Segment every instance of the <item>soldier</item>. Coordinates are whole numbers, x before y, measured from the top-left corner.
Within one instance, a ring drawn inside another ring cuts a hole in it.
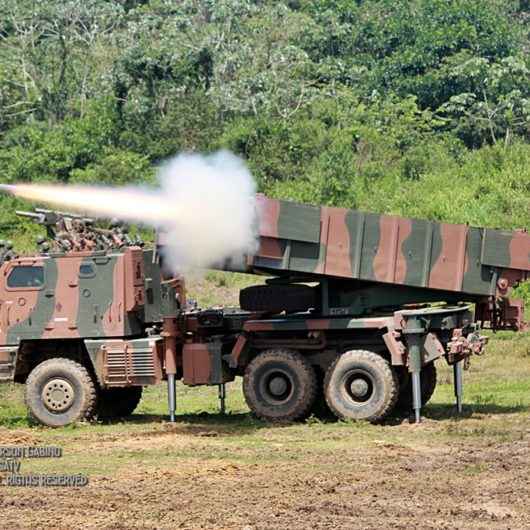
[[[40,235],[38,237],[37,235],[36,242],[37,248],[40,252],[42,245],[46,242],[46,238],[44,236]]]
[[[40,246],[40,253],[44,255],[47,254],[49,254],[50,250],[50,244],[46,241],[44,241]]]
[[[8,261],[16,258],[18,256],[17,255],[13,249],[13,245],[12,241],[8,240],[5,245],[6,250],[3,256],[3,261]]]

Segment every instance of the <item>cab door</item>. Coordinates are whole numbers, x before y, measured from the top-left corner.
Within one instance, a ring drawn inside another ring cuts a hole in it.
[[[46,306],[44,293],[46,288],[46,267],[43,258],[23,258],[2,263],[0,270],[1,281],[0,286],[0,345],[17,344],[21,339],[40,338],[44,328]]]

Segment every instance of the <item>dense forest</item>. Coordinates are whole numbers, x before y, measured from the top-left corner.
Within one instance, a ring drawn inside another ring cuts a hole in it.
[[[179,0],[0,0],[0,181],[6,183],[47,181],[119,184],[153,181],[158,163],[182,151],[208,152],[225,147],[246,158],[261,190],[273,196],[441,220],[507,228],[530,226],[530,4],[529,0]],[[22,246],[27,245],[32,229],[14,217],[15,199],[0,197],[0,228],[3,237],[15,237]]]

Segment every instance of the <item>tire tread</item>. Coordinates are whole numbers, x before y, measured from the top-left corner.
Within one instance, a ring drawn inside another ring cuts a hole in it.
[[[359,359],[374,363],[379,367],[385,380],[385,386],[391,390],[382,408],[377,415],[367,418],[368,421],[375,422],[382,420],[390,414],[395,407],[399,396],[399,384],[396,373],[385,359],[380,355],[368,350],[350,350],[338,356],[329,367],[326,372],[324,383],[324,393],[327,405],[332,412],[339,418],[345,419],[341,412],[337,409],[329,398],[327,389],[334,370],[337,364],[346,356],[351,357],[355,355]]]
[[[247,404],[254,414],[259,418],[267,421],[278,422],[291,422],[308,417],[316,397],[318,389],[318,384],[315,372],[313,368],[302,355],[292,350],[281,348],[275,348],[273,349],[265,350],[254,358],[247,367],[243,379],[243,391]],[[254,402],[258,402],[250,383],[250,379],[252,372],[258,365],[271,359],[275,360],[282,359],[292,362],[296,365],[298,370],[306,376],[308,382],[305,403],[299,403],[293,412],[280,418],[273,417],[267,414],[265,410],[257,408]]]
[[[78,371],[79,381],[85,390],[84,395],[84,401],[81,408],[81,413],[78,418],[74,419],[73,422],[92,419],[95,413],[97,398],[96,386],[86,367],[75,361],[67,358],[55,357],[44,361],[37,365],[30,373],[27,378],[26,383],[25,402],[30,420],[37,423],[44,423],[33,412],[30,405],[31,397],[40,399],[40,396],[35,396],[36,388],[36,382],[40,374],[53,364],[71,368]],[[48,425],[54,427],[57,425]]]

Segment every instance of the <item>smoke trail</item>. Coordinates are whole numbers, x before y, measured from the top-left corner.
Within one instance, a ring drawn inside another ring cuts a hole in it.
[[[5,185],[1,188],[17,196],[29,200],[49,203],[58,206],[64,206],[97,216],[110,217],[117,217],[123,220],[143,222],[156,226],[162,226],[176,216],[176,206],[172,207],[168,201],[164,200],[160,192],[145,189],[128,187],[124,188],[116,188],[100,186],[72,186],[29,184],[22,184],[18,185]]]
[[[166,232],[168,258],[173,269],[180,271],[211,266],[228,258],[237,258],[255,251],[256,239],[255,229],[256,225],[255,183],[243,161],[229,152],[221,151],[211,155],[182,154],[171,160],[162,167],[158,174],[159,188],[129,187],[118,188],[98,186],[21,185],[2,185],[2,189],[25,199],[59,205],[97,216],[116,217],[129,222],[141,222]]]

